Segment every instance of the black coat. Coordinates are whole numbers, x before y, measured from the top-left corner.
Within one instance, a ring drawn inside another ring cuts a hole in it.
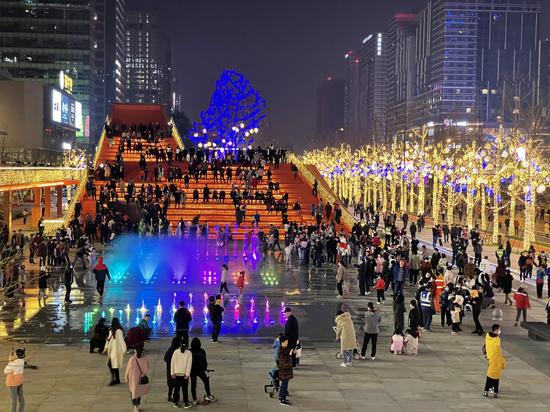
[[[222,321],[222,315],[224,311],[224,309],[222,306],[214,304],[215,303],[209,303],[208,308],[210,316],[210,320],[214,323],[221,323]]]
[[[419,309],[418,308],[414,308],[409,311],[409,319],[408,317],[409,328],[411,332],[416,333],[418,329],[418,328],[422,326],[422,317]]]
[[[512,289],[513,276],[510,274],[505,274],[507,275],[503,276],[501,282],[503,290],[503,293],[507,293],[505,294],[511,293]]]
[[[285,324],[285,336],[288,338],[289,342],[289,347],[292,348],[295,346],[299,338],[299,329],[298,322],[295,316],[291,315],[287,320]]]
[[[281,347],[279,348],[278,357],[279,361],[278,365],[279,369],[279,380],[293,379],[292,359],[290,355],[290,349],[289,345],[285,348]]]
[[[192,318],[191,314],[187,308],[179,308],[174,315],[174,321],[176,325],[176,330],[182,330],[189,329],[189,323],[191,322]]]

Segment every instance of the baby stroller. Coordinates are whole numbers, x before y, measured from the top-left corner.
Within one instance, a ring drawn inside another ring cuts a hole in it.
[[[276,367],[269,369],[270,384],[266,385],[264,385],[264,389],[265,393],[269,393],[270,398],[274,398],[276,393],[278,393],[280,384],[279,379],[279,369]],[[270,389],[269,391],[267,390]]]

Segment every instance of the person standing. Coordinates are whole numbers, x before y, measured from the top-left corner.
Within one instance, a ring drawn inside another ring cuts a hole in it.
[[[149,364],[147,358],[143,354],[143,344],[136,346],[136,353],[129,359],[126,370],[125,377],[130,391],[132,404],[133,406],[134,412],[139,412],[140,408],[141,398],[149,392],[150,386],[148,378],[149,372]]]
[[[339,310],[335,319],[336,327],[336,339],[340,341],[342,358],[343,362],[339,365],[342,367],[352,367],[352,360],[353,350],[357,349],[356,334],[350,312],[343,312]]]
[[[365,313],[364,336],[361,352],[361,359],[365,359],[367,348],[369,341],[372,343],[371,352],[371,359],[374,360],[376,355],[377,341],[378,336],[379,332],[379,325],[382,319],[380,311],[376,310],[372,302],[368,302],[368,309]]]
[[[394,327],[394,331],[404,331],[404,314],[406,313],[406,309],[404,303],[404,297],[402,293],[398,293],[395,298],[393,302]]]
[[[499,383],[503,370],[506,366],[506,362],[501,350],[501,342],[500,338],[501,330],[499,324],[493,324],[491,328],[491,332],[488,332],[485,339],[485,350],[488,363],[486,382],[483,396],[487,397],[490,390],[492,390],[494,398],[498,398],[499,387]]]
[[[73,303],[70,299],[70,295],[74,278],[74,272],[73,265],[69,263],[66,267],[64,274],[64,283],[66,291],[64,301],[67,303]]]
[[[418,333],[419,329],[422,325],[422,314],[417,306],[417,302],[414,299],[410,301],[410,305],[408,321],[409,328],[411,333],[414,337],[418,337]]]
[[[171,360],[171,376],[175,383],[175,390],[173,396],[174,407],[179,407],[180,393],[180,388],[183,394],[184,408],[188,410],[191,406],[189,401],[188,386],[192,365],[192,353],[186,349],[186,344],[182,342],[180,348],[174,351]]]
[[[207,373],[208,364],[205,350],[201,348],[201,341],[196,337],[194,337],[191,342],[192,364],[190,378],[191,376],[191,393],[194,405],[198,405],[196,390],[197,384],[197,378],[200,378],[204,385],[206,394],[205,400],[212,402],[216,399],[211,395],[209,377]]]
[[[338,293],[337,298],[339,299],[343,299],[343,283],[345,279],[346,269],[341,259],[338,263],[336,276],[336,280]]]
[[[285,314],[286,318],[284,335],[288,338],[288,345],[292,352],[292,367],[296,367],[299,362],[296,357],[295,350],[298,343],[299,337],[299,325],[296,317],[293,313],[290,307],[285,307]]]
[[[120,384],[119,370],[123,365],[123,357],[127,350],[127,347],[124,338],[124,333],[118,318],[112,318],[111,326],[104,351],[108,353],[108,366],[111,373],[112,379],[109,386]]]
[[[523,318],[523,322],[526,322],[527,318],[527,309],[530,309],[530,304],[528,295],[526,290],[521,286],[514,295],[513,297],[515,301],[516,305],[516,316],[514,326],[517,326],[521,314]]]
[[[171,345],[165,353],[164,358],[163,358],[166,365],[167,384],[168,390],[168,402],[173,402],[173,397],[175,389],[175,381],[172,377],[171,372],[171,362],[173,354],[180,346],[180,339],[175,336],[172,340]]]
[[[294,350],[289,347],[288,337],[284,336],[279,336],[279,342],[280,346],[278,352],[278,364],[280,385],[279,394],[279,400],[280,404],[287,405],[291,405],[291,403],[287,400],[289,380],[293,378],[293,373],[292,358]]]
[[[43,301],[44,307],[46,303],[48,286],[47,282],[51,275],[46,271],[46,267],[45,266],[41,266],[40,268],[38,280],[38,285],[39,289],[38,300],[40,306],[41,299]]]
[[[4,372],[6,376],[6,385],[9,389],[12,403],[11,412],[17,412],[17,405],[19,402],[19,412],[24,412],[25,406],[25,402],[23,390],[25,359],[24,361],[25,353],[25,349],[18,349],[14,352],[11,352],[8,359],[8,363],[5,367]]]
[[[185,306],[185,301],[179,301],[179,307],[175,313],[173,318],[175,325],[175,329],[176,335],[180,340],[181,344],[184,344],[187,348],[189,337],[189,325],[192,320],[192,316],[189,310]]]
[[[470,300],[472,308],[472,314],[475,326],[475,330],[471,333],[481,336],[485,333],[479,319],[483,302],[483,294],[478,292],[478,286],[473,286],[470,295]]]
[[[215,299],[212,295],[209,299],[208,312],[209,310],[210,319],[212,323],[212,342],[214,343],[218,342],[218,338],[221,330],[221,324],[222,326],[224,308],[223,308],[220,294],[218,294]]]
[[[225,289],[226,294],[229,295],[228,286],[227,288],[228,276],[228,265],[223,263],[222,267],[222,271],[220,283],[220,289],[219,293],[222,294]]]
[[[428,283],[424,289],[420,293],[420,305],[422,314],[424,329],[429,331],[431,326],[432,317],[434,312],[434,300],[431,291],[432,284]]]
[[[536,288],[537,298],[542,299],[543,290],[544,284],[544,277],[546,273],[546,264],[542,263],[540,263],[538,269],[537,267],[536,276]]]
[[[104,287],[106,279],[111,279],[109,271],[107,267],[103,261],[103,257],[99,257],[98,261],[96,265],[93,270],[95,276],[96,282],[96,288],[100,296],[98,301],[102,304],[104,291]]]

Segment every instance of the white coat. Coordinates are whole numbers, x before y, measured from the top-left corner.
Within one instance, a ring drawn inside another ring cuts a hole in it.
[[[113,369],[118,369],[122,368],[123,364],[123,357],[127,350],[127,347],[124,338],[122,329],[117,329],[113,338],[112,331],[109,331],[109,334],[104,351],[107,353]]]

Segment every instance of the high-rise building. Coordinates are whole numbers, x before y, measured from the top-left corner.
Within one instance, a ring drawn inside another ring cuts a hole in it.
[[[339,139],[342,135],[344,123],[344,84],[343,80],[329,75],[317,89],[317,108],[315,142],[315,146],[328,145],[334,145],[339,143]]]
[[[537,103],[537,82],[541,7],[538,0],[431,0],[419,16],[416,32],[416,82],[417,102],[414,119],[410,126],[419,126],[426,123],[445,124],[467,124],[472,121],[481,122],[485,125],[496,125],[499,115],[505,123],[511,120],[514,97],[524,102]]]
[[[105,51],[105,72],[106,98],[107,114],[110,110],[111,104],[118,103],[126,101],[126,46],[125,48],[126,36],[125,0],[106,0],[106,20],[105,29],[107,41]]]
[[[386,136],[391,137],[407,129],[408,124],[410,124],[414,101],[415,91],[415,79],[416,75],[415,56],[416,13],[406,12],[400,12],[393,16],[388,27],[383,45],[386,63],[386,85],[385,89],[386,107]]]
[[[79,143],[88,144],[89,137],[95,135],[93,121],[95,114],[96,50],[98,46],[96,42],[96,24],[99,24],[95,1],[85,0],[69,0],[58,2],[35,0],[37,1],[0,2],[0,70],[8,71],[15,80],[36,79],[51,85],[59,85],[60,70],[72,78],[72,93],[75,99],[82,102],[83,126],[78,134],[80,136]]]
[[[359,122],[356,143],[360,145],[368,143],[384,143],[386,134],[386,110],[385,99],[386,65],[386,56],[384,48],[384,33],[378,32],[365,37],[359,52]]]
[[[541,41],[540,50],[540,59],[539,92],[539,97],[540,105],[547,108],[546,109],[548,112],[550,109],[550,37]]]
[[[170,44],[162,34],[160,29],[158,15],[155,10],[141,9],[136,10],[132,9],[126,11],[126,92],[128,101],[136,103],[158,103],[170,108],[172,99],[171,88],[172,81],[171,64],[171,49]]]
[[[359,65],[360,61],[357,53],[350,50],[345,55],[345,69],[344,92],[344,134],[346,142],[354,145],[359,141],[360,119],[359,110],[360,112],[360,86]]]

